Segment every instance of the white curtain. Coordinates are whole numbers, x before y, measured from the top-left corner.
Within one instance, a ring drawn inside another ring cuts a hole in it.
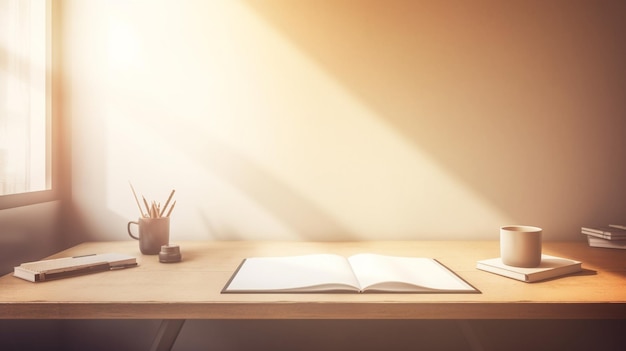
[[[47,189],[48,168],[46,155],[48,151],[48,106],[48,64],[49,52],[48,47],[47,0],[0,0],[0,195]]]

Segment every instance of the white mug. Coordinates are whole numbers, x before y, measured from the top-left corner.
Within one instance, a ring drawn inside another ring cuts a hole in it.
[[[521,225],[508,225],[500,227],[500,252],[502,261],[505,265],[530,268],[539,266],[541,262],[542,246],[542,229],[538,227]]]

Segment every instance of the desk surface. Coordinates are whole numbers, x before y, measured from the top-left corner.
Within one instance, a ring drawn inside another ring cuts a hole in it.
[[[0,319],[289,319],[573,319],[626,319],[626,250],[592,248],[581,242],[544,242],[544,253],[583,261],[584,272],[552,280],[528,284],[475,269],[477,260],[499,256],[499,247],[497,241],[422,241],[306,242],[232,241],[180,242],[183,262],[171,264],[158,263],[158,256],[141,256],[136,241],[83,243],[51,257],[60,257],[111,252],[131,254],[138,257],[139,267],[40,283],[32,283],[7,275],[0,278]],[[245,257],[293,255],[316,253],[335,253],[347,256],[363,252],[403,256],[429,257],[438,259],[480,290],[482,294],[258,294],[220,294],[221,290]]]

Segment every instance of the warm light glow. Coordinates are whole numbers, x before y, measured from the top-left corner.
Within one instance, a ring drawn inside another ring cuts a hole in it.
[[[355,237],[360,239],[394,237],[398,238],[451,236],[465,237],[491,231],[484,223],[507,223],[509,219],[444,169],[386,122],[386,116],[380,116],[280,33],[247,7],[237,3],[210,2],[202,18],[170,16],[168,26],[159,26],[157,19],[145,15],[141,23],[131,23],[128,14],[110,14],[108,71],[110,104],[106,115],[107,183],[109,207],[123,217],[136,215],[127,182],[131,180],[138,189],[160,199],[172,187],[177,187],[178,207],[172,222],[185,237],[202,237],[209,221],[212,236],[242,238],[301,238],[312,233],[323,238]],[[293,225],[294,214],[302,222]]]
[[[500,225],[519,224],[542,226],[548,240],[576,236],[579,221],[599,213],[607,217],[619,212],[619,181],[626,173],[620,154],[606,150],[622,150],[625,139],[620,137],[623,98],[610,92],[623,91],[621,43],[614,28],[621,26],[608,10],[588,11],[592,4],[568,9],[531,2],[500,2],[478,6],[463,2],[395,2],[243,1],[160,1],[154,4],[116,0],[101,2],[69,0],[63,3],[63,45],[64,89],[63,112],[71,122],[72,198],[90,239],[126,238],[125,223],[139,215],[127,181],[151,199],[165,198],[173,187],[178,201],[172,220],[172,239],[291,239],[314,240],[386,239],[496,239]]]
[[[113,67],[120,69],[136,68],[141,66],[141,62],[138,61],[141,42],[136,38],[136,32],[133,27],[132,24],[115,18],[111,18],[108,28],[108,45],[107,50],[108,54],[108,63]]]

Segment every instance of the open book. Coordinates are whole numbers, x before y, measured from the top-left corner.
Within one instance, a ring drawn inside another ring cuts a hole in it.
[[[358,254],[347,258],[339,255],[329,254],[314,254],[312,255],[281,257],[257,257],[245,259],[222,291],[223,293],[318,292],[366,292],[442,293],[446,292],[465,293],[479,293],[479,291],[466,282],[453,272],[434,259],[428,258],[401,257],[372,254]]]

